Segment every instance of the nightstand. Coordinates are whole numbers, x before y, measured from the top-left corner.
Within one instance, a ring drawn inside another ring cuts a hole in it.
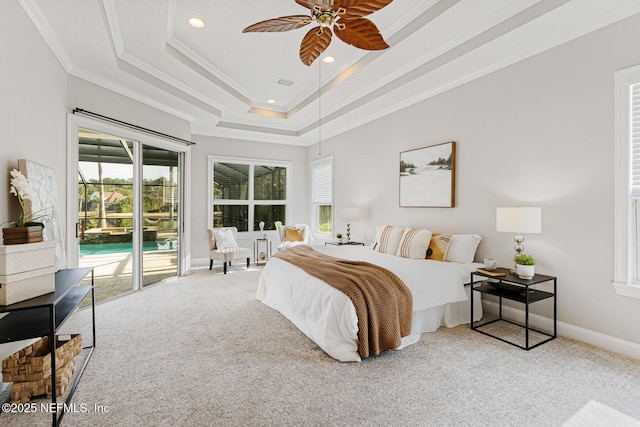
[[[271,257],[272,253],[272,244],[270,238],[258,238],[254,240],[253,255],[254,253],[254,262],[257,266],[260,262],[266,262]],[[265,258],[260,260],[259,251],[260,247],[261,243],[265,245]]]
[[[556,297],[557,287],[557,277],[535,274],[532,279],[522,279],[507,268],[498,268],[490,273],[476,272],[471,272],[471,329],[523,349],[529,350],[554,339],[557,337],[557,301]],[[553,334],[533,328],[529,325],[529,305],[549,298],[553,298]],[[499,311],[498,318],[481,324],[474,325],[473,318],[473,305],[474,295],[473,291],[498,297]],[[486,326],[497,322],[505,322],[523,328],[525,332],[525,345],[523,346],[482,329]],[[515,301],[524,305],[525,313],[524,325],[503,318],[503,299]],[[529,336],[530,331],[534,331],[547,337],[534,345],[530,345]],[[545,282],[553,282],[553,292],[543,291],[531,287]],[[497,277],[491,274],[505,274]],[[478,281],[477,276],[484,278]]]
[[[344,243],[342,242],[325,242],[325,246],[328,245],[342,246],[343,245],[359,245],[364,246],[366,245],[362,242],[359,242],[351,241],[349,242]]]

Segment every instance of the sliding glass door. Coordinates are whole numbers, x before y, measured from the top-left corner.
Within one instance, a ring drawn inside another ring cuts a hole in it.
[[[179,274],[180,238],[179,228],[181,213],[181,174],[183,153],[114,135],[83,129],[78,129],[78,220],[77,224],[78,266],[94,266],[96,281],[96,297],[98,301],[105,300]]]
[[[147,145],[142,145],[142,217],[143,221],[142,284],[144,286],[178,275],[178,249],[179,189],[179,153],[157,148]]]

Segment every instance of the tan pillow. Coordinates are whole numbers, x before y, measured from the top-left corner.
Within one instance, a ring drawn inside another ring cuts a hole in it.
[[[405,229],[397,251],[395,255],[402,257],[416,259],[425,259],[426,253],[431,241],[432,234],[429,230],[421,229],[408,228]]]
[[[427,250],[427,259],[439,261],[444,261],[446,257],[450,242],[451,238],[451,234],[433,234],[429,247]]]
[[[287,227],[286,229],[285,227],[285,241],[296,242],[305,240],[304,239],[304,229],[302,228]]]

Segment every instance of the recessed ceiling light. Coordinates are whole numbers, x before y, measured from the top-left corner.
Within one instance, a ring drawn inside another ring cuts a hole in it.
[[[273,99],[269,99],[268,98],[267,103],[271,104],[275,104],[276,102],[277,101]]]
[[[194,16],[194,17],[189,18],[188,22],[192,27],[197,28],[199,29],[204,27],[205,25],[205,23],[203,19],[199,18]]]
[[[326,56],[321,60],[325,63],[333,63],[335,60],[335,58],[331,56]]]

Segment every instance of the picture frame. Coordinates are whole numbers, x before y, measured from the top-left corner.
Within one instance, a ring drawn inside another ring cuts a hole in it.
[[[399,168],[399,207],[455,207],[456,146],[455,140],[443,143],[401,152]]]
[[[66,253],[64,241],[64,234],[62,226],[62,220],[60,211],[55,170],[28,160],[22,159],[18,159],[18,169],[29,181],[32,191],[30,198],[25,204],[25,214],[30,217],[34,217],[44,224],[43,237],[45,241],[56,241],[55,254],[55,265],[57,270],[66,268]]]

